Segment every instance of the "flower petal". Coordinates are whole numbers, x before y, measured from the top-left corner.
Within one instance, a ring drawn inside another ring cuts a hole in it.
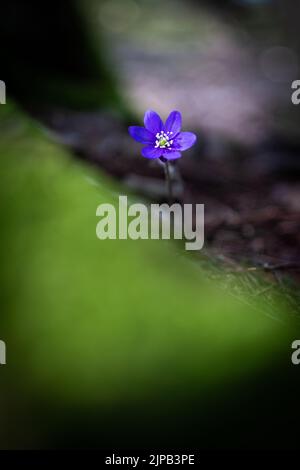
[[[196,135],[194,133],[188,132],[181,132],[176,138],[174,142],[174,147],[181,151],[187,150],[189,148],[193,146],[197,139]]]
[[[163,157],[168,160],[174,160],[180,158],[182,156],[180,152],[175,150],[165,150],[163,154]]]
[[[159,115],[155,112],[151,110],[147,110],[144,117],[144,122],[146,129],[147,129],[155,135],[163,129],[163,123]]]
[[[165,132],[173,132],[174,135],[181,131],[182,120],[181,113],[177,111],[172,111],[166,121],[165,126]]]
[[[153,133],[143,127],[137,126],[130,126],[128,129],[129,133],[133,139],[134,139],[138,142],[145,144],[153,143],[155,141],[155,137]]]
[[[153,147],[154,146],[147,146],[143,148],[141,154],[146,158],[150,159],[154,159],[159,158],[162,154],[162,149]]]

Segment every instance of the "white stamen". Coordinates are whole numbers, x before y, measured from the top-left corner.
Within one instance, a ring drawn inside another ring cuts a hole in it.
[[[159,148],[171,150],[170,148],[173,143],[173,140],[170,140],[170,134],[174,134],[173,133],[172,131],[163,132],[165,131],[161,131],[156,134],[156,139],[157,139],[155,143],[155,148]]]

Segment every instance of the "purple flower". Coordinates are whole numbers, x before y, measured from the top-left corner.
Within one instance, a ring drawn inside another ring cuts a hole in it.
[[[145,158],[154,159],[159,158],[169,160],[174,160],[181,157],[181,151],[187,150],[189,148],[196,142],[196,135],[190,132],[181,132],[181,128],[182,120],[180,112],[176,111],[172,111],[164,124],[158,114],[151,110],[145,112],[144,123],[145,127],[135,126],[129,126],[129,133],[133,139],[145,145],[142,149],[142,154]]]

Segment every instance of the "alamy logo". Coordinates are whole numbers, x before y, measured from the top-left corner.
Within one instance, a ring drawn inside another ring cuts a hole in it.
[[[300,363],[300,340],[295,340],[292,344],[291,348],[295,350],[292,355],[291,358],[291,362],[292,360],[293,365],[299,365]]]
[[[0,340],[0,365],[5,365],[6,363],[6,345],[4,341]]]
[[[0,80],[0,104],[6,104],[6,86],[4,81]]]
[[[295,80],[292,84],[292,89],[295,90],[292,94],[291,99],[293,104],[295,105],[299,105],[300,103],[300,80]]]
[[[109,239],[125,239],[129,238],[133,240],[144,239],[182,239],[186,240],[185,246],[186,250],[199,250],[203,248],[204,242],[204,204],[185,204],[182,206],[177,203],[170,205],[166,204],[151,204],[150,207],[141,203],[137,203],[128,205],[127,196],[119,196],[119,200],[118,217],[115,206],[111,204],[102,204],[97,207],[96,215],[102,218],[97,224],[96,231],[97,237],[102,240]]]

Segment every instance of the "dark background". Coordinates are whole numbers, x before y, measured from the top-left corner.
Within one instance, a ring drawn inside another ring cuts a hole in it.
[[[0,37],[1,51],[1,78],[7,86],[7,104],[0,107],[1,204],[0,337],[7,345],[7,364],[0,369],[1,449],[103,448],[129,448],[270,449],[298,448],[298,405],[300,368],[291,364],[291,342],[299,337],[299,269],[300,263],[299,108],[291,103],[292,82],[299,78],[298,4],[291,1],[161,1],[151,0],[42,2],[13,0],[2,4]],[[196,254],[185,253],[180,244],[162,242],[119,240],[101,242],[95,237],[96,208],[101,202],[117,204],[118,194],[127,194],[136,201],[165,202],[166,194],[162,170],[141,157],[139,145],[131,141],[126,126],[142,123],[143,112],[152,107],[165,119],[173,108],[182,111],[184,129],[196,132],[199,141],[176,165],[175,198],[182,203],[205,203],[206,249]]]

